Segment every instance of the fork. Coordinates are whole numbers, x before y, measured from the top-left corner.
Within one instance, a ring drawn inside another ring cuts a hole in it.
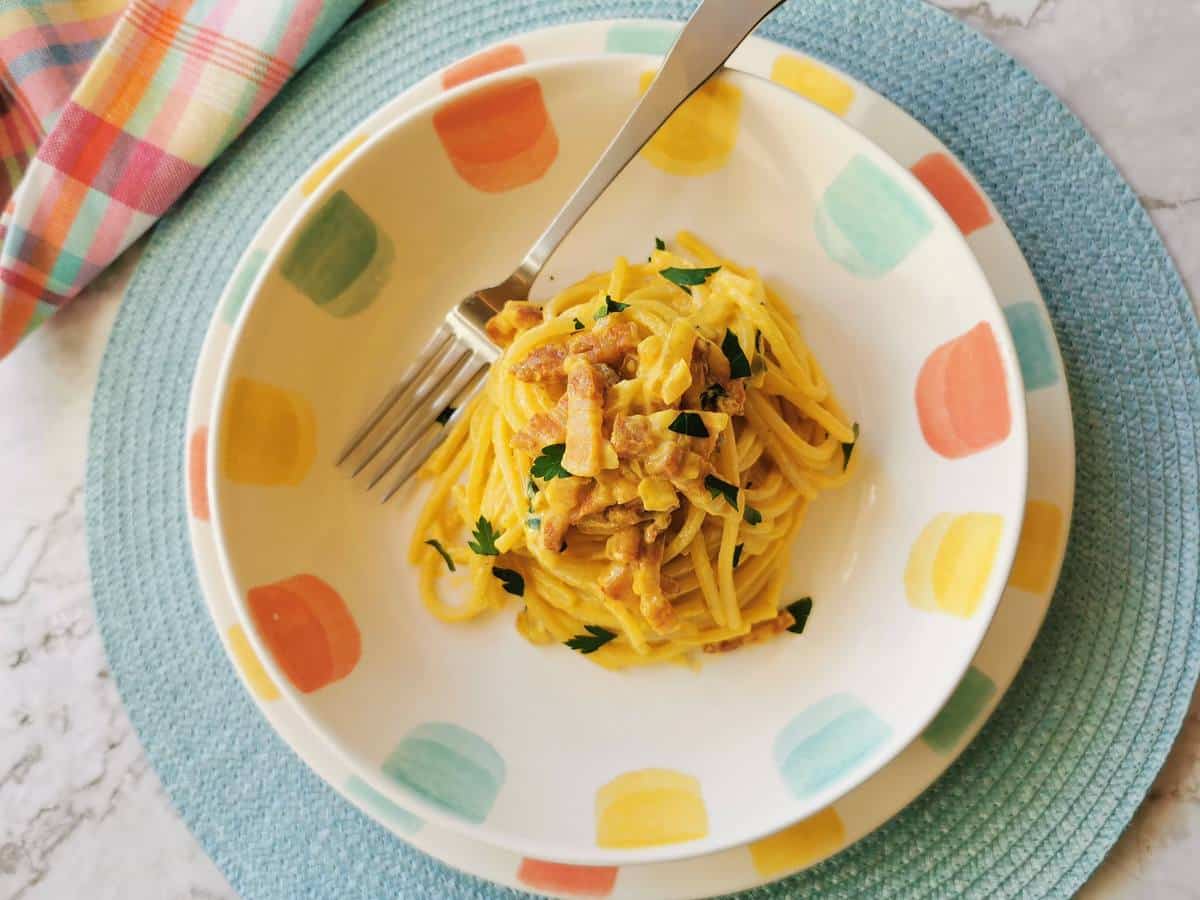
[[[671,114],[719,69],[743,40],[783,0],[701,0],[667,55],[658,74],[594,166],[509,277],[496,285],[474,291],[453,308],[400,380],[355,431],[334,465],[341,466],[357,455],[351,477],[357,477],[387,450],[366,489],[370,490],[403,462],[381,502],[394,496],[444,440],[451,427],[483,385],[487,371],[502,352],[486,334],[485,325],[509,300],[526,300],[534,282],[552,253],[587,211]]]

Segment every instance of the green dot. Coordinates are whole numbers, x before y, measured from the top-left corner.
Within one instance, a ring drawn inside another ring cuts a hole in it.
[[[993,681],[976,668],[970,667],[946,704],[922,734],[922,739],[931,749],[940,754],[951,752],[994,694],[997,689]]]

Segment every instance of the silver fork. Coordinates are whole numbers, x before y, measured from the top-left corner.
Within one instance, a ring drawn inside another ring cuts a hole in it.
[[[485,323],[510,300],[525,300],[548,258],[597,199],[678,106],[720,68],[740,43],[783,0],[701,0],[667,55],[659,73],[592,169],[510,276],[499,284],[475,291],[451,310],[399,383],[394,386],[352,436],[335,464],[339,466],[354,458],[352,477],[360,475],[387,448],[388,452],[372,474],[367,490],[374,488],[391,470],[404,462],[382,500],[386,503],[409,479],[447,436],[451,426],[482,386],[488,369],[501,353],[485,332]],[[454,407],[447,420],[441,414]]]

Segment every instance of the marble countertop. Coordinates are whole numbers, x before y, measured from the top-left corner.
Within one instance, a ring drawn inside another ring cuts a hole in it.
[[[110,677],[91,602],[83,517],[83,488],[89,408],[104,344],[140,248],[135,247],[81,297],[0,366],[0,709],[0,900],[89,897],[93,900],[234,900],[236,895],[181,822],[149,767]],[[1193,59],[1200,44],[1200,2],[1193,0],[936,0],[942,6],[1007,49],[1068,103],[1115,160],[1166,239],[1195,302],[1200,295],[1200,97]],[[1091,900],[1143,897],[1165,900],[1200,897],[1200,692],[1172,753],[1128,831],[1081,895]]]

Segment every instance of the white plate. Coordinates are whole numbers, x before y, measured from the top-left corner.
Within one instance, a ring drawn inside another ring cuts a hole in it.
[[[952,706],[954,714],[941,716],[925,740],[914,743],[895,764],[804,826],[762,843],[748,855],[743,849],[684,863],[623,868],[614,890],[620,895],[665,896],[737,889],[816,860],[872,829],[933,780],[1010,680],[1040,621],[1065,543],[1072,484],[1069,409],[1056,355],[1034,284],[1009,235],[968,180],[963,182],[983,206],[984,223],[968,237],[1006,305],[1023,349],[1027,380],[1032,373],[1031,420],[1035,444],[1030,533],[1015,575],[1041,602],[1022,596],[1019,609],[1007,602]],[[810,90],[819,89],[831,105],[843,105],[850,121],[887,126],[873,133],[904,163],[914,162],[942,149],[913,122],[860,86],[787,53],[785,65],[778,62],[783,50],[752,39],[733,62],[745,67],[797,79]],[[409,839],[441,858],[496,881],[544,887],[547,875],[525,870],[519,878],[517,857],[477,847],[429,825]],[[662,26],[596,23],[542,31],[519,39],[520,52],[527,57],[595,51],[618,40],[645,40]],[[295,731],[300,723],[284,704],[268,703],[267,715],[306,759],[332,783],[346,790],[346,769]],[[211,539],[201,519],[193,523],[200,574],[226,640],[237,633],[212,575]],[[199,428],[206,421],[213,362],[229,335],[219,316],[206,344],[193,398],[192,425]],[[231,286],[229,304],[234,304],[263,248],[277,239],[280,223],[293,214],[302,192],[297,191],[268,222]],[[950,160],[935,158],[919,169],[929,179],[957,174]],[[364,131],[373,129],[410,103],[408,94],[373,118]],[[947,194],[962,223],[970,227],[972,208]],[[438,90],[436,77],[413,89],[419,97]],[[202,459],[203,432],[192,437],[193,456]],[[354,788],[348,789],[360,805],[370,806]],[[414,823],[407,817],[395,829],[402,832]],[[244,653],[244,639],[232,638]],[[498,56],[513,58],[513,49]]]

